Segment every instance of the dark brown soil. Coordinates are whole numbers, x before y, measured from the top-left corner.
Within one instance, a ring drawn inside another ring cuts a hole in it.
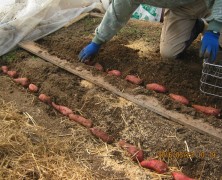
[[[185,152],[185,140],[193,154],[192,161],[187,157],[184,158],[168,157],[161,158],[167,162],[171,169],[182,169],[183,172],[194,178],[209,179],[220,179],[222,175],[222,159],[221,144],[210,138],[205,135],[197,133],[187,128],[167,120],[145,109],[139,107],[106,91],[87,82],[35,57],[32,57],[27,53],[23,51],[17,51],[10,58],[13,62],[9,63],[10,67],[19,71],[20,75],[28,78],[34,83],[40,87],[40,92],[34,95],[31,94],[24,89],[16,85],[8,78],[1,74],[0,79],[0,97],[6,101],[15,101],[18,105],[20,112],[28,112],[36,120],[38,124],[48,129],[50,132],[58,134],[68,134],[71,128],[75,136],[79,137],[83,143],[81,146],[84,151],[78,154],[78,158],[83,159],[95,174],[95,179],[151,179],[158,176],[149,174],[150,171],[137,170],[138,166],[127,159],[124,152],[115,144],[109,146],[107,150],[103,143],[93,137],[85,130],[80,133],[80,126],[75,123],[70,122],[50,107],[38,101],[37,96],[40,93],[45,93],[53,98],[56,103],[70,107],[75,112],[84,116],[92,120],[94,124],[116,138],[116,142],[120,139],[125,139],[129,142],[137,145],[144,149],[146,158],[152,157],[156,157],[160,158],[160,152]],[[133,22],[128,24],[113,40],[104,45],[99,54],[94,60],[101,63],[106,69],[117,69],[123,72],[122,79],[128,74],[134,74],[139,76],[145,80],[145,83],[155,82],[163,84],[167,86],[170,92],[180,94],[186,96],[194,103],[222,108],[222,103],[219,99],[203,95],[199,91],[199,81],[201,74],[202,65],[198,57],[197,43],[190,48],[184,58],[180,60],[171,61],[161,60],[159,53],[159,40],[161,25],[157,24],[144,23],[140,23]],[[101,20],[99,19],[86,18],[86,19],[73,25],[69,28],[61,30],[39,41],[42,46],[48,49],[51,53],[74,63],[78,62],[77,56],[80,51],[91,39],[95,28]],[[222,127],[221,119],[217,119],[213,117],[207,117],[201,114],[197,114],[191,109],[172,102],[167,96],[141,90],[141,92],[157,97],[168,109],[174,109],[197,116],[203,117],[209,122],[217,127]],[[76,149],[79,145],[72,139],[70,149],[64,151],[61,146],[61,151],[74,159],[77,158]],[[107,81],[125,90],[130,87],[136,88],[128,83],[120,83],[114,78],[107,77]],[[94,145],[98,152],[91,152],[91,156],[84,146],[90,145]],[[4,56],[1,60],[10,60],[8,56]],[[128,174],[132,169],[136,170],[131,175]],[[66,141],[66,136],[61,140]],[[169,175],[166,179],[171,179]]]
[[[149,111],[131,103],[111,93],[93,85],[46,62],[38,58],[32,57],[27,53],[23,51],[19,51],[14,53],[16,61],[9,63],[11,69],[15,69],[19,71],[20,76],[27,77],[34,83],[40,87],[40,92],[35,95],[31,94],[21,87],[14,84],[11,79],[2,74],[0,76],[0,97],[6,101],[16,101],[21,112],[28,112],[36,120],[37,124],[46,128],[53,134],[68,134],[71,130],[75,137],[82,141],[82,144],[77,144],[74,140],[70,140],[71,148],[64,151],[62,146],[60,151],[71,157],[82,159],[83,163],[90,167],[95,176],[95,179],[138,179],[140,180],[157,178],[162,176],[140,168],[136,163],[132,163],[129,159],[117,144],[113,144],[107,147],[100,141],[96,139],[86,130],[81,130],[81,127],[75,123],[70,122],[50,107],[38,101],[37,96],[40,93],[45,93],[53,98],[56,103],[70,107],[74,111],[92,120],[94,124],[116,138],[116,142],[120,139],[124,139],[131,143],[140,146],[145,152],[145,158],[156,157],[160,158],[161,152],[186,152],[185,141],[187,142],[191,152],[195,153],[191,160],[187,157],[182,158],[170,157],[162,157],[170,167],[170,171],[182,169],[184,173],[194,178],[200,178],[205,180],[220,179],[222,174],[222,166],[221,162],[222,158],[221,144],[205,135],[197,133],[187,128],[167,120]],[[89,153],[85,147],[95,146],[96,151]],[[161,179],[171,179],[169,172],[166,177]],[[80,145],[82,151],[76,154],[79,147]],[[60,139],[66,141],[66,136]],[[7,60],[7,57],[2,58]]]
[[[191,104],[197,104],[215,107],[221,109],[222,107],[222,102],[220,98],[205,95],[199,91],[202,66],[202,62],[198,56],[199,41],[197,40],[188,50],[180,60],[162,60],[159,53],[159,42],[161,30],[161,24],[155,23],[132,21],[126,27],[122,29],[114,39],[102,46],[100,53],[93,59],[103,65],[106,70],[111,69],[119,69],[122,73],[122,78],[129,74],[137,75],[145,81],[144,85],[148,83],[159,83],[164,85],[168,88],[169,92],[182,95],[188,98]],[[38,41],[41,46],[47,49],[52,54],[70,61],[74,63],[78,63],[78,55],[82,48],[86,46],[91,41],[93,34],[101,19],[97,18],[86,18],[83,20],[76,23],[68,28],[59,31]],[[222,127],[222,120],[214,117],[208,117],[202,114],[196,112],[191,108],[182,106],[174,102],[166,95],[158,94],[151,92],[144,92],[148,95],[152,95],[159,99],[164,104],[167,109],[172,109],[198,117],[203,117],[208,122],[214,126],[218,127]],[[108,77],[107,80],[121,89],[126,89],[130,87],[129,83],[118,83],[118,81]]]

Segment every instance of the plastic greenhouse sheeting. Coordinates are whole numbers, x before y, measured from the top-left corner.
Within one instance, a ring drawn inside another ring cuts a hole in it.
[[[91,11],[94,9],[98,9],[104,12],[104,7],[100,0],[83,0],[79,1],[75,0],[64,0],[66,1],[58,0],[0,0],[0,56],[8,52],[16,46],[20,41],[27,40],[36,40],[49,34],[61,28],[68,22],[83,13]]]

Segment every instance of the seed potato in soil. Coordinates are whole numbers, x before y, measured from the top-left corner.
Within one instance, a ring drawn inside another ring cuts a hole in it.
[[[28,112],[35,120],[37,124],[47,129],[52,135],[73,134],[70,138],[66,137],[69,145],[60,149],[59,153],[65,154],[75,160],[80,160],[79,164],[89,166],[94,175],[93,179],[153,179],[161,177],[165,179],[172,179],[171,172],[181,170],[184,174],[197,179],[221,179],[222,160],[221,143],[206,135],[198,133],[188,128],[168,120],[111,93],[44,61],[21,50],[13,52],[17,59],[9,64],[5,63],[9,56],[0,57],[0,65],[6,64],[31,82],[39,87],[39,92],[35,95],[23,87],[16,84],[4,74],[0,73],[0,97],[8,102],[15,101],[20,112]],[[157,83],[166,86],[170,92],[188,97],[191,103],[221,107],[221,101],[212,97],[205,96],[199,92],[199,81],[201,69],[201,63],[198,58],[196,43],[189,49],[187,57],[191,59],[183,59],[176,61],[165,61],[160,58],[158,46],[161,25],[146,23],[134,22],[129,24],[115,38],[104,46],[95,60],[101,64],[105,69],[113,69],[120,70],[123,78],[130,74],[135,75],[145,80],[144,85],[150,83]],[[170,171],[163,177],[148,170],[142,169],[126,155],[124,151],[116,143],[106,146],[97,138],[91,135],[87,129],[63,116],[50,106],[38,100],[38,94],[45,94],[51,98],[52,102],[68,107],[75,113],[91,120],[94,125],[113,137],[117,141],[123,139],[128,143],[132,144],[144,151],[144,158],[149,159],[156,157],[160,160],[166,162]],[[84,18],[85,19],[66,29],[61,30],[39,41],[40,46],[48,49],[50,53],[58,56],[78,65],[83,66],[92,71],[95,76],[104,74],[95,70],[91,67],[80,64],[77,59],[78,52],[91,40],[95,28],[101,19]],[[173,101],[165,94],[161,94],[141,89],[137,86],[113,76],[105,76],[106,80],[119,88],[134,90],[158,98],[166,108],[190,114],[196,117],[203,117],[209,123],[217,127],[221,127],[221,120],[214,117],[209,117],[194,111],[191,107],[187,107]],[[192,153],[191,159],[185,154],[186,148],[185,141]],[[179,152],[184,156],[176,156]]]
[[[23,77],[27,77],[29,81],[35,84],[39,87],[39,91],[36,96],[21,86],[16,85],[9,77],[2,73],[0,75],[1,92],[0,97],[6,101],[15,101],[20,112],[28,112],[35,120],[37,124],[46,128],[52,135],[69,134],[73,134],[73,140],[65,136],[60,138],[68,143],[67,149],[60,149],[63,153],[74,159],[78,156],[82,163],[91,167],[92,171],[99,175],[94,178],[103,179],[121,178],[130,179],[153,179],[160,176],[151,171],[142,169],[126,155],[126,152],[115,143],[106,147],[103,142],[90,134],[87,129],[63,116],[50,106],[38,100],[38,94],[46,94],[51,97],[52,101],[60,105],[66,106],[73,110],[73,113],[78,114],[88,119],[92,120],[94,127],[98,127],[108,134],[114,137],[116,141],[123,139],[128,143],[132,144],[144,151],[144,159],[152,158],[156,157],[160,160],[166,162],[169,167],[169,174],[164,179],[172,179],[171,174],[172,170],[178,171],[182,169],[183,173],[193,178],[212,179],[220,179],[222,172],[222,161],[221,143],[204,134],[200,134],[183,126],[167,120],[151,112],[132,103],[67,72],[40,59],[32,56],[21,50],[14,52],[18,60],[6,65],[18,71]],[[186,155],[179,157],[171,155],[181,152],[183,153],[186,151],[185,140],[191,152],[193,152],[192,161]],[[88,147],[94,146],[94,150],[90,151]],[[104,163],[107,168],[104,172]],[[6,57],[3,57],[2,64]],[[129,86],[134,88],[134,85]]]
[[[94,61],[100,63],[105,70],[115,69],[121,71],[123,80],[128,75],[134,75],[144,80],[143,86],[150,83],[157,83],[165,86],[170,93],[177,94],[186,97],[190,100],[190,104],[196,104],[215,107],[215,108],[222,109],[222,99],[215,97],[205,95],[199,91],[202,66],[202,62],[198,55],[199,49],[199,38],[194,42],[181,59],[173,60],[165,60],[160,57],[159,48],[159,42],[161,31],[161,24],[157,23],[131,21],[109,42],[103,45],[98,55],[94,59]],[[64,28],[42,39],[37,42],[40,46],[48,50],[50,54],[55,55],[70,62],[79,64],[78,59],[78,54],[92,39],[94,35],[94,31],[100,22],[100,18],[88,17],[67,28]],[[168,109],[174,110],[197,117],[202,117],[207,122],[216,127],[222,127],[222,118],[210,117],[196,111],[188,105],[188,107],[174,101],[164,94],[160,94],[150,91],[145,91],[146,94],[154,96]],[[138,87],[126,82],[119,83],[119,80],[114,77],[107,76],[106,80],[120,89],[124,90]],[[100,72],[95,71],[94,74],[105,75]],[[87,66],[83,67],[94,69]]]

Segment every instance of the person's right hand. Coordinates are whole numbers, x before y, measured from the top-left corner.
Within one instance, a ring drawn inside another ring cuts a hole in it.
[[[201,44],[200,55],[200,57],[204,57],[204,59],[205,59],[210,63],[215,63],[213,62],[217,59],[216,58],[219,48],[219,39],[220,33],[217,33],[213,31],[206,31],[204,34]]]
[[[78,59],[82,62],[86,62],[84,61],[90,60],[90,58],[94,57],[98,52],[101,46],[102,45],[97,44],[93,42],[92,42],[86,46],[80,53],[78,57],[80,58]]]

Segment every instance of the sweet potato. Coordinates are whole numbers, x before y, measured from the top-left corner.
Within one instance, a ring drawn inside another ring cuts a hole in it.
[[[107,72],[109,76],[110,75],[117,76],[117,77],[121,76],[121,72],[117,70],[111,70]]]
[[[170,93],[169,95],[173,100],[185,105],[188,105],[189,103],[189,101],[186,97],[175,94]]]
[[[6,66],[2,66],[1,68],[3,73],[6,74],[7,74],[8,70],[8,67]]]
[[[95,65],[95,61],[88,60],[84,62],[86,65],[93,66]]]
[[[168,168],[167,164],[165,162],[158,160],[152,159],[150,160],[145,160],[140,163],[142,167],[150,169],[156,171],[158,173],[163,173],[167,172]]]
[[[194,179],[193,179],[187,176],[180,172],[172,172],[173,179],[176,180],[196,180]]]
[[[133,160],[137,162],[137,160],[140,162],[144,160],[144,158],[143,151],[135,146],[131,144],[127,143],[123,140],[120,140],[119,142],[119,146],[127,151],[130,156],[131,156]]]
[[[99,71],[103,72],[104,70],[103,66],[101,64],[97,63],[96,62],[94,66],[96,70],[97,69]]]
[[[52,103],[53,108],[60,112],[62,114],[66,116],[69,116],[69,114],[73,114],[73,112],[70,108],[60,105],[58,105],[53,102]]]
[[[127,75],[125,79],[125,80],[137,85],[139,85],[143,83],[143,80],[136,76],[132,75]]]
[[[17,71],[7,71],[7,73],[10,77],[15,78],[19,77],[18,76]]]
[[[93,135],[102,140],[102,141],[110,144],[110,143],[114,142],[114,137],[111,136],[106,133],[102,130],[95,127],[94,128],[90,128],[90,131]]]
[[[81,116],[73,114],[69,114],[69,119],[74,121],[88,128],[92,127],[92,121]]]
[[[209,107],[198,105],[192,105],[192,107],[196,109],[198,111],[203,113],[207,115],[210,115],[219,116],[221,111],[220,109],[212,108],[214,107]]]
[[[30,84],[29,87],[29,91],[34,93],[38,92],[38,87],[36,85],[32,84]]]
[[[27,87],[29,84],[29,80],[26,78],[18,78],[13,80],[15,81],[15,82],[23,86],[23,87]]]
[[[44,94],[40,94],[38,98],[39,98],[39,100],[47,104],[51,105],[52,103],[51,98],[48,96]]]
[[[167,92],[167,88],[159,84],[155,83],[150,83],[152,84],[147,84],[146,87],[146,89],[161,93],[166,93]]]

